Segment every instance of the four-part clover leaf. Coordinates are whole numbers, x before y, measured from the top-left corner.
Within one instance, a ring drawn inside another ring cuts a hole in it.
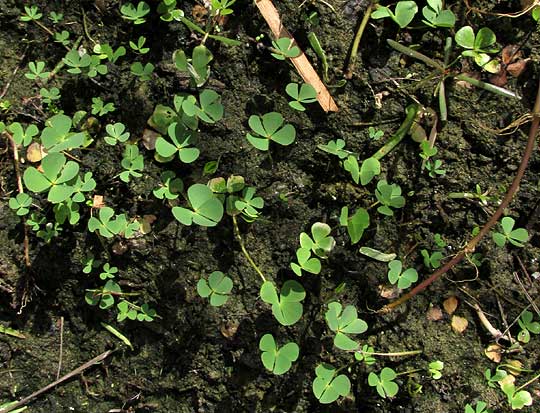
[[[324,363],[317,366],[315,373],[316,373],[316,377],[312,385],[313,392],[314,394],[321,404],[329,404],[334,402],[341,396],[346,396],[350,393],[351,385],[349,378],[343,374],[338,374],[337,370],[332,365]]]
[[[277,321],[281,324],[286,326],[295,324],[302,316],[303,312],[302,302],[307,294],[301,284],[293,280],[288,280],[283,285],[279,294],[274,284],[270,281],[265,281],[261,287],[260,292],[261,299],[265,302],[272,305],[272,311]]]
[[[397,376],[396,372],[392,368],[384,367],[379,375],[375,374],[377,373],[371,372],[368,376],[368,384],[373,387],[375,387],[379,395],[384,398],[389,397],[395,396],[398,392],[399,388],[397,384],[393,381]]]

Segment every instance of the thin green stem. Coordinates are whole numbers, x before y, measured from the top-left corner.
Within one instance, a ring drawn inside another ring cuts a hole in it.
[[[350,53],[349,60],[344,76],[347,79],[351,79],[353,74],[354,69],[357,58],[359,45],[364,32],[370,17],[373,6],[373,1],[371,1],[368,6],[354,38]]]
[[[481,88],[485,90],[502,96],[517,99],[521,98],[515,93],[507,89],[488,83],[472,78],[463,74],[459,74],[454,77],[459,80],[465,81],[477,87]]]
[[[440,64],[434,60],[423,54],[414,50],[395,41],[387,38],[387,43],[393,48],[398,51],[408,56],[419,60],[443,73],[445,72],[445,68]]]
[[[380,353],[378,352],[371,352],[360,350],[355,351],[364,355],[372,356],[371,355],[375,356],[392,357],[404,357],[421,354],[423,353],[423,350],[416,350],[397,352]]]
[[[419,104],[412,104],[406,107],[406,117],[404,121],[400,127],[396,132],[385,145],[378,150],[372,157],[379,160],[391,151],[406,135],[409,131],[413,123],[420,108]]]
[[[412,369],[402,372],[396,373],[396,376],[408,375],[417,372],[422,371],[422,369]]]
[[[540,378],[540,373],[539,373],[530,380],[525,383],[517,388],[516,389],[515,391],[516,393],[524,388],[528,386]]]
[[[248,261],[255,270],[262,280],[264,284],[265,281],[266,283],[266,278],[265,278],[263,273],[262,272],[253,260],[245,247],[244,241],[243,240],[241,236],[237,221],[236,216],[233,215],[232,218],[234,231],[235,235],[243,253]]]

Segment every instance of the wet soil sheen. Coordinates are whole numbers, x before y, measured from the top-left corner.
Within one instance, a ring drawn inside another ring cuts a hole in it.
[[[92,79],[67,73],[65,66],[47,87],[58,87],[62,97],[55,106],[71,116],[78,110],[90,111],[93,96],[116,104],[116,111],[98,118],[101,129],[90,148],[71,154],[81,161],[81,171],[92,171],[97,184],[92,194],[104,195],[105,204],[131,217],[155,215],[151,233],[130,240],[100,238],[86,230],[91,208],[82,204],[80,224],[65,229],[49,243],[29,232],[31,268],[26,268],[23,256],[23,225],[7,203],[18,192],[12,154],[5,136],[0,139],[0,325],[21,331],[25,339],[0,333],[0,403],[25,397],[56,379],[62,337],[62,375],[110,348],[116,350],[108,359],[34,400],[28,412],[296,412],[375,412],[457,413],[483,399],[496,412],[512,411],[500,388],[488,386],[483,371],[498,367],[484,352],[496,339],[485,329],[472,305],[477,302],[495,328],[504,331],[539,294],[539,283],[532,275],[539,270],[540,158],[535,151],[517,195],[505,213],[530,232],[525,247],[496,247],[489,236],[477,247],[481,263],[463,262],[414,299],[387,315],[375,312],[399,293],[388,286],[387,265],[359,253],[361,245],[394,254],[424,279],[430,274],[420,250],[439,251],[448,259],[465,245],[474,229],[484,224],[506,192],[521,159],[529,126],[525,124],[502,136],[495,132],[532,110],[538,81],[540,33],[529,14],[514,19],[488,14],[519,11],[520,1],[469,1],[479,11],[468,11],[464,1],[446,1],[457,17],[456,26],[491,27],[500,47],[517,44],[529,65],[519,77],[509,76],[506,87],[522,97],[517,101],[447,79],[448,122],[438,127],[436,146],[446,174],[432,178],[422,169],[419,145],[408,136],[382,160],[381,178],[401,186],[407,204],[389,217],[377,213],[374,194],[377,178],[366,186],[355,185],[336,157],[322,151],[316,146],[340,138],[361,160],[370,156],[390,138],[405,118],[405,107],[415,101],[437,112],[436,72],[422,63],[402,56],[385,43],[389,37],[442,62],[444,39],[454,29],[399,28],[389,20],[371,20],[366,28],[353,78],[338,88],[350,46],[368,1],[328,0],[334,11],[321,1],[275,1],[284,21],[320,74],[322,67],[306,36],[314,31],[327,55],[330,90],[340,110],[327,115],[314,103],[304,113],[289,108],[285,85],[301,80],[291,64],[274,59],[269,52],[271,33],[255,5],[246,0],[237,0],[223,34],[243,42],[233,48],[212,40],[206,44],[214,55],[208,87],[220,93],[225,112],[221,122],[200,125],[199,160],[189,165],[175,161],[163,166],[139,140],[156,104],[172,105],[175,93],[195,91],[171,62],[175,49],[190,50],[201,41],[183,23],[160,21],[156,1],[148,1],[151,11],[144,24],[134,25],[121,18],[119,1],[34,1],[44,16],[40,22],[58,32],[66,30],[90,52],[95,42],[127,47],[127,54],[109,67],[109,74]],[[215,228],[182,225],[173,218],[169,205],[151,195],[165,169],[174,170],[186,185],[207,182],[210,177],[241,175],[266,203],[257,222],[239,224],[248,251],[269,280],[280,286],[288,279],[298,279],[307,291],[303,318],[292,327],[282,327],[259,297],[260,278],[242,253],[228,215]],[[43,61],[51,71],[67,51],[35,23],[19,21],[25,1],[0,0],[0,86],[12,107],[0,110],[0,121],[39,125],[53,114],[39,99],[39,86],[24,76],[29,61]],[[116,321],[116,313],[87,305],[85,291],[103,285],[98,270],[84,275],[82,261],[88,252],[120,269],[116,279],[124,289],[155,308],[160,317],[151,322]],[[324,319],[328,301],[354,305],[370,328],[355,339],[381,353],[422,350],[422,354],[408,357],[379,357],[369,366],[333,346],[333,336]],[[299,244],[299,235],[316,222],[328,222],[337,243],[318,275],[304,274],[300,280],[289,268]],[[258,151],[246,141],[249,115],[278,111],[297,129],[296,143],[286,148],[272,143],[270,152]],[[125,184],[117,176],[121,171],[122,145],[110,146],[103,141],[105,124],[123,121],[144,156],[144,175]],[[311,391],[316,368],[322,361],[341,368],[351,381],[351,393],[329,406],[321,405]],[[258,344],[263,334],[271,332],[279,343],[297,342],[301,354],[288,373],[276,377],[262,366]],[[525,371],[515,379],[518,387],[538,372],[539,337],[532,335],[530,342],[511,349],[509,343],[501,340],[502,363],[519,362]],[[197,281],[219,269],[234,280],[233,295],[223,307],[213,307],[196,293]],[[342,207],[369,209],[372,224],[355,246],[338,220]],[[367,382],[369,372],[380,372],[384,366],[406,374],[398,376],[399,394],[383,400]],[[455,332],[442,302],[453,295],[460,302],[454,314],[469,321],[464,332]],[[134,61],[151,62],[156,66],[150,81],[141,82],[129,70]],[[485,205],[475,199],[448,198],[449,192],[476,192],[476,185],[490,196]],[[487,81],[491,79],[470,61],[463,60],[452,67]],[[139,57],[127,46],[144,35],[151,52]],[[443,378],[432,380],[426,368],[434,360],[444,361]],[[112,325],[132,342],[132,350],[103,328],[102,322]],[[536,412],[540,385],[536,382],[527,387],[535,402],[523,412]],[[203,176],[203,165],[219,159],[219,167],[213,176]],[[33,200],[52,219],[51,207],[40,193]],[[369,139],[368,125],[384,131],[382,140]],[[46,16],[52,11],[65,15],[56,26]],[[194,1],[178,2],[190,19]],[[318,13],[318,25],[306,19],[313,11]],[[509,331],[514,339],[520,330],[516,322]],[[439,233],[447,246],[436,246]],[[443,309],[436,322],[430,315]],[[264,33],[261,45],[252,40]]]

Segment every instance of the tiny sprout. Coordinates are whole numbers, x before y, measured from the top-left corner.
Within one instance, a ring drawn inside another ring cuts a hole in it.
[[[279,323],[285,326],[293,325],[302,317],[303,311],[303,307],[302,302],[307,294],[301,284],[293,280],[287,280],[283,285],[279,294],[273,282],[269,281],[265,281],[261,287],[260,292],[260,296],[263,301],[272,305],[272,311],[274,316]]]
[[[14,141],[17,145],[22,145],[25,147],[29,145],[32,141],[33,137],[39,133],[39,129],[33,124],[29,125],[25,130],[21,124],[17,122],[14,122],[7,127],[7,130],[12,133],[12,137]]]
[[[311,256],[311,250],[307,248],[298,248],[296,254],[298,264],[293,262],[289,265],[296,275],[301,276],[303,270],[313,274],[319,274],[321,270],[321,263],[319,259]]]
[[[286,146],[291,144],[294,142],[296,135],[296,131],[293,125],[289,124],[284,124],[283,116],[279,113],[275,112],[271,112],[262,116],[252,115],[247,122],[255,134],[247,133],[246,138],[254,147],[260,150],[267,151],[269,148],[269,143],[271,140]]]
[[[40,13],[38,7],[34,5],[30,6],[26,6],[24,7],[25,11],[25,15],[24,13],[20,18],[21,21],[25,21],[26,22],[34,20],[40,20],[43,15],[44,14]]]
[[[256,188],[252,187],[248,187],[243,189],[242,195],[234,203],[234,205],[237,210],[241,211],[242,215],[247,222],[252,222],[258,218],[260,213],[261,212],[257,210],[264,208],[264,200],[260,197],[254,197]]]
[[[39,61],[35,61],[37,62],[29,62],[28,67],[30,71],[29,73],[25,73],[25,77],[32,80],[41,79],[45,79],[49,77],[50,73],[51,72],[44,71],[45,67],[45,62]]]
[[[331,140],[325,145],[320,144],[316,146],[322,150],[333,155],[337,156],[341,159],[344,159],[353,153],[344,149],[345,145],[345,141],[342,139],[338,139],[335,141]]]
[[[430,363],[429,362],[428,369],[430,374],[432,378],[432,379],[437,380],[441,378],[442,376],[442,371],[444,367],[444,363],[441,361],[437,360]]]
[[[98,267],[100,265],[100,261],[95,259],[94,255],[91,253],[87,253],[82,262],[83,266],[82,272],[85,274],[89,274],[93,269]]]
[[[53,223],[49,222],[47,223],[46,223],[43,229],[38,230],[36,236],[44,240],[45,243],[49,244],[53,238],[58,237],[62,229],[59,223]]]
[[[355,355],[355,359],[359,361],[363,361],[366,365],[371,365],[375,363],[376,361],[375,357],[371,354],[369,354],[374,352],[374,348],[368,345],[363,345],[361,350],[357,350],[354,354]]]
[[[484,377],[486,378],[488,386],[494,388],[496,388],[498,383],[507,377],[508,373],[504,370],[497,368],[494,375],[491,374],[491,370],[490,369],[486,369],[484,373]]]
[[[165,199],[172,200],[178,198],[179,194],[182,192],[184,187],[183,182],[180,178],[176,178],[176,174],[172,171],[164,171],[161,175],[161,183],[159,187],[153,190],[153,194],[159,199]]]
[[[54,35],[54,41],[59,43],[65,46],[69,45],[69,40],[70,34],[68,31],[64,30],[60,32],[56,32]]]
[[[422,159],[427,160],[437,154],[438,151],[436,147],[431,147],[431,143],[427,140],[423,140],[420,144],[421,149],[420,156]]]
[[[130,182],[131,177],[138,178],[142,176],[141,172],[144,168],[144,164],[143,155],[139,151],[137,145],[126,145],[121,163],[121,165],[125,170],[119,174],[120,179],[124,182]]]
[[[184,163],[192,163],[198,158],[200,153],[199,149],[193,146],[195,142],[195,132],[188,130],[182,123],[172,122],[168,128],[168,135],[172,143],[161,136],[156,140],[155,148],[162,161],[168,161],[172,159],[177,152],[180,160]]]
[[[374,177],[379,175],[381,171],[380,163],[378,159],[371,157],[364,160],[360,168],[359,175],[361,185],[366,185],[371,182]]]
[[[514,383],[510,382],[506,382],[501,385],[501,389],[507,396],[508,402],[513,410],[518,410],[523,408],[523,407],[532,405],[533,401],[531,394],[527,391],[523,390],[517,391]]]
[[[442,161],[438,159],[437,159],[433,161],[429,160],[426,162],[425,167],[428,170],[430,178],[434,178],[438,176],[442,176],[446,174],[446,170],[445,169],[441,169],[442,165]]]
[[[144,54],[148,53],[150,49],[148,47],[144,47],[145,41],[146,43],[146,38],[143,36],[139,36],[137,43],[130,41],[129,42],[130,47],[137,53]]]
[[[287,37],[283,37],[271,42],[273,46],[275,52],[270,54],[274,57],[279,60],[284,60],[287,58],[292,58],[296,57],[300,55],[300,50],[297,46],[293,46],[293,40]]]
[[[314,394],[321,404],[329,404],[334,402],[341,396],[347,396],[351,389],[351,384],[349,378],[343,374],[337,375],[338,371],[332,365],[325,363],[318,365],[315,371],[316,377],[313,382],[312,389]]]
[[[106,115],[108,113],[112,112],[116,110],[114,103],[110,102],[105,104],[101,98],[99,97],[95,97],[93,98],[92,99],[92,108],[91,112],[93,115],[102,116]]]
[[[329,236],[331,229],[329,225],[321,222],[317,222],[312,225],[311,229],[312,239],[308,234],[304,232],[300,234],[300,243],[301,247],[312,251],[318,256],[322,258],[327,258],[328,254],[331,252],[335,245],[335,241],[333,237]]]
[[[276,345],[274,337],[270,334],[265,334],[261,339],[259,343],[259,348],[262,352],[261,357],[262,362],[266,369],[277,375],[285,374],[291,367],[293,362],[297,360],[299,355],[299,348],[297,344],[293,342],[289,342],[280,348]]]
[[[115,274],[118,273],[118,268],[113,266],[111,266],[108,262],[103,265],[102,271],[99,275],[100,279],[104,280],[111,279],[115,278]]]
[[[93,48],[93,52],[97,55],[100,60],[107,59],[112,63],[116,63],[118,59],[126,54],[126,49],[122,46],[118,47],[115,51],[108,43],[102,44],[96,43]]]
[[[20,193],[14,198],[10,198],[8,204],[11,209],[15,210],[18,216],[23,216],[29,214],[29,208],[32,203],[32,198],[28,194],[24,193]]]
[[[194,184],[188,189],[187,194],[192,210],[181,207],[173,207],[172,212],[175,218],[181,223],[188,226],[194,223],[198,225],[211,227],[216,226],[221,219],[224,211],[222,203],[215,197],[212,191],[208,186],[201,184]]]
[[[501,223],[502,233],[496,232],[493,233],[492,237],[497,246],[502,247],[506,244],[507,240],[511,244],[518,247],[523,247],[527,241],[529,237],[527,230],[523,228],[514,229],[515,221],[512,217],[503,217]]]
[[[360,334],[366,331],[368,327],[366,322],[358,318],[356,308],[350,304],[343,309],[342,305],[338,302],[332,302],[328,304],[328,309],[325,315],[325,318],[330,329],[336,333],[334,340],[334,344],[337,348],[348,351],[351,350],[355,350],[359,347],[358,343],[351,339],[348,335],[353,335]]]
[[[350,238],[353,245],[359,242],[362,237],[364,230],[368,228],[370,223],[370,218],[368,212],[363,208],[358,208],[351,218],[347,215],[349,214],[348,208],[346,206],[342,208],[340,216],[340,225],[346,227]]]
[[[383,137],[384,136],[384,132],[381,130],[374,128],[376,127],[370,126],[368,129],[368,134],[370,139],[374,141],[376,141]]]
[[[491,409],[487,409],[487,405],[488,404],[483,401],[478,401],[474,409],[470,404],[466,404],[465,409],[465,413],[491,413]]]
[[[371,13],[371,18],[376,19],[380,19],[389,17],[403,29],[411,22],[418,11],[418,8],[415,1],[398,1],[395,8],[394,12],[391,11],[389,7],[379,6],[376,10]]]
[[[142,81],[148,81],[152,79],[152,75],[155,67],[152,63],[147,63],[143,66],[144,65],[140,62],[134,62],[130,67],[131,73],[132,73],[138,77]]]
[[[114,124],[110,124],[106,125],[106,130],[107,134],[104,138],[105,142],[110,145],[115,145],[119,142],[125,142],[130,138],[130,133],[126,131],[126,126],[122,123],[118,122]]]
[[[402,262],[399,260],[393,260],[388,263],[389,272],[388,270],[388,279],[391,284],[397,284],[398,288],[403,289],[409,288],[410,286],[418,280],[418,275],[417,271],[413,268],[409,268],[402,272]]]
[[[314,103],[317,99],[317,93],[314,87],[310,84],[304,83],[299,87],[299,83],[289,83],[286,87],[286,93],[295,100],[289,102],[289,106],[296,110],[301,111],[305,111],[303,104],[308,103]]]
[[[378,207],[377,211],[382,214],[389,216],[393,216],[394,212],[391,208],[402,208],[405,204],[405,198],[401,194],[401,189],[399,185],[395,184],[388,184],[386,180],[380,180],[377,185],[377,190],[376,188],[375,194],[378,200],[382,205]]]
[[[229,298],[233,287],[232,279],[219,271],[214,271],[209,275],[208,281],[204,278],[199,280],[197,284],[197,291],[200,296],[204,298],[210,297],[210,304],[217,307],[225,304]]]
[[[123,5],[120,10],[122,15],[122,18],[126,20],[131,21],[136,25],[141,24],[145,22],[145,16],[150,12],[150,8],[148,4],[144,1],[140,1],[136,8],[132,3],[128,3]]]
[[[396,372],[392,368],[384,367],[379,375],[375,374],[377,373],[371,372],[368,376],[368,384],[373,387],[375,387],[379,395],[384,398],[388,397],[392,397],[396,395],[399,389],[398,385],[394,381],[397,376]]]
[[[422,248],[421,253],[424,261],[424,265],[428,268],[433,269],[439,268],[441,264],[441,260],[442,260],[444,256],[443,255],[440,251],[436,251],[431,254],[430,254],[428,250]]]
[[[421,10],[425,20],[422,20],[423,23],[433,28],[438,27],[449,28],[454,27],[456,18],[452,11],[447,9],[443,10],[443,0],[427,0],[428,5]]]
[[[52,24],[57,24],[61,22],[62,21],[64,16],[63,15],[62,13],[57,13],[53,11],[52,10],[49,14],[49,19],[54,23]]]
[[[525,310],[521,315],[519,319],[518,318],[518,323],[521,329],[518,335],[518,340],[524,343],[528,343],[530,340],[530,333],[536,334],[540,334],[540,323],[533,321],[533,313],[527,310]]]

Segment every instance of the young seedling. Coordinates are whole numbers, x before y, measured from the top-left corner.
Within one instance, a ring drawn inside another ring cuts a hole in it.
[[[492,388],[496,388],[499,382],[506,378],[508,374],[506,371],[498,368],[495,370],[495,374],[492,375],[491,371],[490,369],[486,369],[484,373],[484,377],[486,378],[488,386]]]
[[[322,150],[333,155],[338,156],[342,160],[346,158],[350,155],[353,155],[353,153],[344,149],[345,145],[345,141],[342,139],[338,139],[335,141],[331,140],[325,145],[320,144],[316,146]]]
[[[143,66],[144,65],[140,62],[134,62],[130,67],[131,73],[132,73],[136,76],[142,81],[148,81],[152,79],[152,75],[155,67],[152,63],[147,63]]]
[[[286,93],[295,100],[289,102],[289,106],[296,110],[301,111],[305,111],[306,107],[302,104],[317,102],[317,93],[314,87],[309,84],[303,83],[300,87],[298,83],[289,83],[286,87]]]
[[[454,27],[456,19],[454,14],[451,10],[443,9],[443,0],[427,0],[427,5],[422,9],[422,13],[424,17],[423,23],[433,28],[440,27],[446,28],[450,28]]]
[[[348,215],[349,211],[347,206],[342,208],[339,221],[341,226],[347,227],[348,234],[351,240],[351,244],[353,245],[359,242],[365,230],[369,227],[370,223],[370,218],[368,212],[363,208],[358,208],[351,218]]]
[[[57,24],[61,22],[62,21],[64,16],[63,13],[57,13],[53,11],[51,11],[48,16],[49,18],[53,23],[53,24]]]
[[[92,98],[91,114],[99,116],[103,116],[116,110],[114,103],[110,102],[105,104],[101,98],[99,97]]]
[[[389,7],[379,6],[371,14],[371,18],[375,19],[390,18],[403,29],[404,28],[409,25],[418,11],[418,8],[415,1],[398,1],[393,13]]]
[[[486,403],[482,401],[478,401],[475,406],[474,408],[469,404],[468,403],[465,407],[465,413],[492,413],[492,409],[487,409],[487,403]]]
[[[446,174],[446,170],[441,168],[442,166],[442,161],[438,159],[437,159],[433,161],[429,160],[425,163],[425,167],[428,171],[430,178],[434,178],[438,176],[443,176]]]
[[[120,179],[124,182],[128,183],[132,177],[138,178],[142,176],[141,172],[139,172],[144,170],[144,160],[142,154],[140,154],[138,147],[134,143],[133,145],[129,144],[125,148],[121,165],[125,170],[119,174]]]
[[[531,394],[527,391],[523,390],[516,390],[515,386],[512,382],[502,383],[501,388],[508,398],[508,402],[513,410],[518,410],[523,408],[523,407],[532,405],[533,401]]]
[[[126,300],[121,300],[117,305],[118,312],[117,319],[120,322],[126,319],[135,320],[142,322],[144,321],[149,322],[153,321],[155,317],[159,317],[155,309],[150,308],[150,306],[146,303],[142,304],[140,307]]]
[[[66,157],[60,153],[49,153],[42,161],[41,166],[42,172],[33,167],[27,168],[23,176],[23,180],[26,186],[30,191],[38,193],[48,191],[48,195],[47,199],[52,203],[59,203],[70,197],[74,191],[74,185],[78,175],[79,169],[79,165],[73,161],[66,161]]]
[[[210,74],[210,69],[209,64],[213,59],[213,55],[207,47],[203,45],[198,45],[193,50],[191,59],[188,59],[184,51],[180,49],[173,53],[173,61],[178,70],[189,73],[193,84],[198,87],[202,87],[208,79]]]
[[[302,302],[307,294],[301,284],[293,280],[287,280],[283,285],[279,294],[273,282],[269,281],[265,281],[261,287],[260,292],[261,299],[272,306],[272,312],[277,321],[284,326],[294,325],[302,316],[303,312],[303,307]]]
[[[331,365],[323,362],[322,364],[318,365],[315,371],[316,377],[313,382],[312,389],[315,396],[321,404],[328,404],[332,403],[342,396],[343,397],[347,396],[350,392],[351,388],[351,384],[349,378],[343,374],[338,374],[338,370]]]
[[[424,265],[428,268],[432,270],[440,267],[441,265],[441,261],[444,257],[441,251],[436,251],[430,254],[428,250],[422,248],[421,252],[422,258],[423,256]]]
[[[290,342],[281,347],[277,347],[274,337],[270,334],[265,334],[261,339],[259,343],[259,348],[261,351],[261,359],[265,368],[276,375],[281,375],[287,372],[291,367],[293,362],[297,360],[299,355],[299,348],[297,344],[293,342]]]
[[[367,366],[374,364],[376,361],[375,357],[371,354],[369,353],[374,353],[374,348],[368,345],[363,345],[361,350],[357,350],[354,354],[357,361],[364,362]]]
[[[380,180],[377,185],[377,188],[375,192],[376,197],[382,205],[378,207],[377,211],[382,214],[389,216],[393,216],[394,212],[391,208],[402,208],[405,204],[405,198],[401,194],[401,189],[399,185],[395,184],[388,184],[386,180]]]
[[[114,124],[110,124],[106,125],[106,130],[107,134],[104,138],[105,142],[110,145],[114,146],[119,142],[125,142],[130,138],[130,133],[126,131],[126,128],[124,124],[120,122]]]
[[[303,232],[300,235],[300,244],[302,248],[310,250],[318,256],[322,258],[327,258],[328,254],[331,252],[335,245],[335,241],[333,237],[328,235],[331,233],[331,229],[329,225],[321,222],[317,222],[312,225],[311,229],[312,239],[307,233]]]
[[[348,335],[353,335],[360,334],[366,331],[368,327],[366,322],[358,318],[356,308],[350,304],[343,309],[342,305],[338,302],[332,302],[328,304],[328,309],[325,315],[325,318],[329,328],[336,333],[334,339],[334,345],[338,348],[347,351],[355,350],[360,346],[357,342],[351,339]]]
[[[62,231],[62,229],[59,223],[55,223],[49,222],[45,224],[44,228],[37,231],[37,237],[43,239],[45,243],[49,244],[54,238],[59,236]]]
[[[512,217],[504,217],[501,221],[501,226],[503,233],[495,232],[492,234],[493,240],[497,246],[502,247],[506,244],[507,240],[511,244],[518,247],[523,247],[527,241],[529,237],[527,230],[523,228],[518,228],[514,229],[515,221]]]
[[[376,141],[380,139],[384,136],[384,132],[381,130],[374,128],[376,127],[370,126],[368,129],[368,135],[371,140]]]
[[[64,46],[69,46],[69,40],[70,34],[68,31],[64,30],[60,32],[56,32],[54,35],[54,41],[59,43],[63,45]]]
[[[377,373],[371,372],[368,376],[368,384],[373,387],[375,387],[379,395],[384,398],[393,397],[397,394],[399,389],[398,385],[394,381],[397,376],[396,372],[392,368],[384,367],[379,375],[375,374]]]
[[[95,259],[94,255],[91,252],[87,253],[82,261],[83,266],[82,273],[87,274],[91,273],[94,268],[98,268],[99,267],[101,262],[100,261]]]
[[[118,272],[118,268],[113,266],[111,266],[108,262],[103,265],[102,271],[99,275],[100,279],[103,280],[111,279],[115,278],[115,277]]]
[[[164,171],[161,175],[161,183],[159,187],[153,190],[154,196],[159,199],[166,199],[170,200],[177,199],[180,193],[183,191],[184,187],[183,182],[180,178],[176,178],[176,174],[172,171]]]
[[[417,271],[413,268],[409,268],[402,272],[402,262],[399,260],[393,260],[388,263],[389,272],[388,270],[388,279],[391,284],[397,284],[398,288],[403,289],[409,288],[410,286],[418,280],[418,275]]]
[[[146,38],[143,36],[139,36],[137,43],[133,42],[134,41],[129,41],[129,45],[131,49],[132,49],[137,53],[141,54],[145,54],[149,52],[150,49],[148,47],[144,47],[145,41],[146,43]]]
[[[302,274],[302,270],[306,271],[312,274],[319,274],[321,270],[321,263],[319,259],[313,256],[310,248],[302,248],[297,249],[296,254],[298,264],[293,262],[289,265],[296,275],[301,276]]]
[[[214,271],[209,275],[208,281],[202,277],[197,284],[197,293],[203,298],[209,298],[210,304],[216,307],[224,305],[230,297],[233,286],[233,280],[219,271]]]
[[[177,153],[181,162],[186,163],[192,163],[198,158],[200,153],[199,149],[193,146],[196,140],[195,132],[189,130],[181,123],[174,122],[168,126],[168,135],[172,143],[167,140],[163,137],[160,137],[156,140],[155,147],[157,154],[161,157],[160,161],[165,162],[170,161],[174,156]]]
[[[292,58],[296,57],[300,55],[300,50],[297,46],[293,46],[293,40],[287,37],[283,37],[276,40],[272,41],[273,51],[271,54],[273,57],[279,60],[285,60],[288,58]]]
[[[50,72],[44,71],[45,67],[45,62],[39,61],[35,61],[37,62],[29,62],[28,67],[30,71],[31,72],[25,73],[25,77],[32,80],[42,79],[46,79],[50,76]]]
[[[36,21],[42,18],[43,14],[39,12],[39,10],[37,6],[33,5],[31,6],[24,6],[25,12],[20,18],[21,21],[30,22],[28,21],[36,20]]]
[[[540,323],[533,320],[533,313],[527,310],[525,310],[521,315],[519,319],[518,318],[518,323],[521,329],[518,335],[518,340],[523,343],[528,343],[530,340],[530,333],[536,334],[540,334]]]
[[[61,97],[59,88],[53,87],[49,89],[43,88],[40,89],[40,95],[42,98],[43,103],[50,105],[55,101],[60,99]]]
[[[94,306],[99,304],[99,308],[104,310],[113,306],[115,302],[114,296],[120,296],[122,293],[121,287],[113,280],[108,280],[104,286],[100,289],[92,290],[88,290],[85,296],[85,301],[90,305]]]
[[[187,192],[188,199],[191,206],[192,210],[181,207],[173,207],[172,212],[175,218],[184,225],[190,225],[194,223],[198,225],[212,227],[216,225],[221,220],[224,211],[222,203],[215,197],[212,191],[208,186],[201,184],[195,184],[190,186]]]
[[[29,208],[32,204],[32,198],[28,194],[24,193],[18,193],[15,198],[10,198],[8,204],[11,209],[15,211],[18,216],[23,216],[29,214]]]
[[[27,147],[32,141],[35,136],[39,134],[39,130],[36,126],[32,124],[27,127],[25,131],[24,127],[20,123],[15,122],[7,126],[7,130],[12,134],[13,141],[18,145],[23,145],[21,146]]]
[[[114,50],[108,43],[104,44],[98,44],[100,43],[94,45],[93,52],[97,55],[100,60],[108,59],[112,63],[116,63],[118,59],[126,54],[126,50],[125,47],[121,46]]]
[[[296,136],[296,129],[290,124],[284,124],[283,116],[279,113],[275,112],[271,112],[262,116],[254,115],[250,116],[248,123],[254,134],[247,133],[246,138],[254,147],[260,150],[267,151],[269,148],[269,142],[272,141],[285,146],[293,143]]]
[[[428,370],[432,378],[432,379],[437,380],[441,378],[442,376],[442,371],[444,367],[444,363],[441,361],[437,360],[432,362],[428,364]]]
[[[475,36],[473,28],[469,26],[465,26],[456,32],[455,37],[454,37],[457,44],[466,50],[461,53],[462,56],[468,57],[472,57],[477,65],[492,73],[497,73],[499,64],[496,60],[491,61],[491,57],[488,53],[498,53],[498,47],[493,47],[496,42],[496,35],[492,30],[486,27],[481,28]]]
[[[123,19],[133,22],[133,24],[137,25],[145,23],[145,16],[150,12],[150,8],[148,4],[144,1],[140,1],[136,7],[131,3],[127,3],[122,6],[120,10],[122,15]]]
[[[207,123],[212,124],[222,119],[224,111],[223,105],[221,103],[221,96],[216,92],[209,89],[205,89],[200,93],[199,98],[200,106],[198,106],[195,97],[190,95],[183,100],[182,105],[182,110],[190,117],[197,117]]]
[[[361,185],[366,185],[371,182],[374,177],[379,175],[381,171],[381,168],[379,160],[373,157],[371,157],[364,160],[361,165],[359,173],[359,177]],[[358,183],[358,177],[354,182]]]
[[[125,238],[131,238],[140,228],[138,221],[129,222],[124,213],[116,216],[114,210],[109,207],[103,207],[99,209],[98,217],[92,216],[88,222],[88,228],[90,232],[98,231],[100,235],[106,238],[111,238],[115,235],[119,235],[123,233]]]
[[[264,207],[264,200],[260,197],[254,197],[256,188],[252,187],[248,187],[243,189],[241,197],[235,197],[234,208],[241,212],[242,216],[246,222],[252,222],[256,220],[260,215],[260,211],[258,211]]]

